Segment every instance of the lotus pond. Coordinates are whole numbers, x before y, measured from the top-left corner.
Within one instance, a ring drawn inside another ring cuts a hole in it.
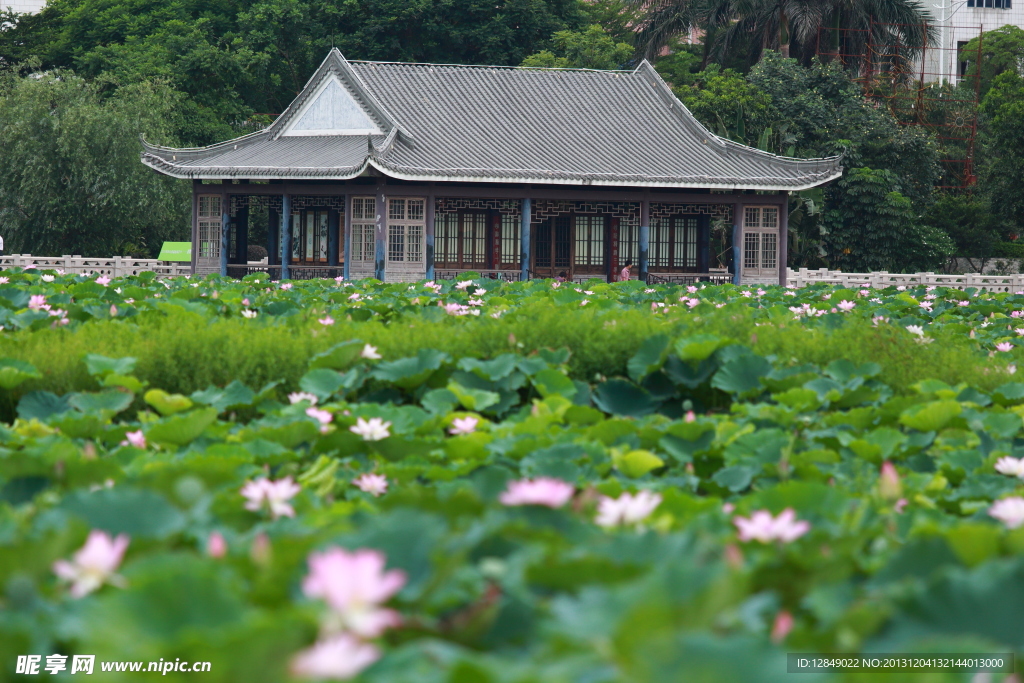
[[[1024,294],[949,290],[646,286],[642,283],[501,283],[486,279],[405,284],[129,277],[115,279],[5,270],[0,287],[0,678],[13,677],[18,656],[93,654],[98,660],[209,661],[209,673],[166,673],[167,680],[245,681],[350,680],[378,683],[788,681],[787,653],[1024,653],[1024,378],[1017,374],[1024,329]],[[1002,681],[1005,673],[799,673],[800,681]],[[157,674],[100,673],[99,680],[144,680]]]

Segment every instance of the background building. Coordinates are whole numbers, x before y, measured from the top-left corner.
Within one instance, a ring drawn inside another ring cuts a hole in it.
[[[35,13],[41,10],[46,3],[46,0],[0,0],[0,7],[7,9],[12,9],[18,13]]]

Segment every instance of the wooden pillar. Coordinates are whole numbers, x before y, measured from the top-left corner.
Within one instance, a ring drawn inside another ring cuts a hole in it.
[[[384,184],[378,184],[376,190],[376,215],[375,238],[375,278],[381,281],[385,281],[386,271],[386,252],[387,208],[386,188]]]
[[[741,284],[742,276],[742,260],[743,254],[742,235],[743,203],[737,203],[733,205],[733,247],[732,251],[733,255],[733,284],[737,285]]]
[[[645,197],[641,202],[641,213],[639,233],[639,255],[638,259],[639,277],[640,280],[646,282],[648,277],[649,259],[650,214],[650,201]]]
[[[248,196],[245,196],[243,204],[237,209],[235,221],[236,227],[236,245],[235,262],[244,264],[248,262],[248,243],[249,221],[249,213]]]
[[[435,275],[435,197],[432,191],[428,196],[425,211],[425,276],[428,281],[434,281]]]
[[[784,201],[780,207],[779,226],[778,249],[779,283],[782,286],[786,286],[787,282],[788,262],[788,243],[789,239],[788,228],[788,203],[789,195],[788,191],[783,191],[782,194]]]
[[[290,279],[290,269],[289,264],[291,256],[292,247],[291,206],[291,196],[285,193],[282,197],[282,212],[280,224],[281,268],[280,280]]]
[[[525,281],[529,279],[530,275],[530,231],[532,216],[532,204],[530,198],[523,198],[521,208],[521,247],[520,251],[521,267],[521,280]]]
[[[347,195],[345,205],[344,214],[343,241],[344,239],[343,271],[342,275],[345,281],[350,280],[351,246],[351,233],[352,195]]]
[[[228,254],[230,247],[230,227],[231,223],[230,212],[230,196],[224,192],[221,196],[221,223],[220,246],[220,275],[226,278],[227,274]]]
[[[334,209],[328,209],[328,242],[327,246],[328,254],[328,265],[333,266],[338,266],[340,237],[339,233],[340,217],[338,210]]]
[[[198,196],[202,186],[201,181],[194,181],[193,185],[192,204],[192,225],[191,248],[191,269],[190,274],[195,274],[196,270],[198,253],[199,249],[198,244]]]
[[[608,282],[615,281],[619,271],[619,242],[620,218],[616,217],[612,217],[610,221],[608,257],[608,262],[606,270]]]
[[[491,256],[489,264],[492,269],[501,269],[501,213],[497,210],[490,210],[488,214],[489,234],[490,238],[489,243],[490,254]]]

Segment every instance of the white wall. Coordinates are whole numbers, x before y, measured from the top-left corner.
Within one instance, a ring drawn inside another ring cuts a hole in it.
[[[0,6],[4,9],[10,8],[19,13],[34,13],[39,11],[46,4],[46,0],[0,0]]]
[[[990,31],[1009,24],[1024,28],[1024,0],[1013,0],[1011,9],[975,7],[968,7],[966,0],[923,0],[922,4],[932,15],[935,27],[939,30],[940,38],[945,49],[930,50],[925,63],[926,81],[947,80],[959,80],[959,60],[955,53],[958,42],[966,42],[978,37],[979,30]],[[948,17],[943,31],[942,17]],[[982,4],[985,0],[976,0],[976,4]]]

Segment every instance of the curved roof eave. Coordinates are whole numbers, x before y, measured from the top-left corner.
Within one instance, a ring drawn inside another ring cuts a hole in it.
[[[779,184],[776,178],[750,179],[739,183],[726,178],[695,177],[691,178],[602,176],[597,174],[579,175],[526,175],[537,171],[509,170],[507,175],[478,175],[469,172],[482,169],[453,169],[451,173],[440,173],[435,169],[416,169],[392,165],[373,157],[367,157],[361,165],[326,169],[319,167],[248,167],[185,166],[170,162],[158,155],[146,153],[142,155],[142,162],[155,170],[175,178],[198,180],[218,180],[226,177],[275,180],[347,180],[361,175],[370,166],[390,177],[401,180],[435,182],[492,183],[523,183],[549,185],[615,186],[690,189],[798,191],[812,188],[840,177],[843,170],[837,166],[834,170],[795,180],[797,184]]]

